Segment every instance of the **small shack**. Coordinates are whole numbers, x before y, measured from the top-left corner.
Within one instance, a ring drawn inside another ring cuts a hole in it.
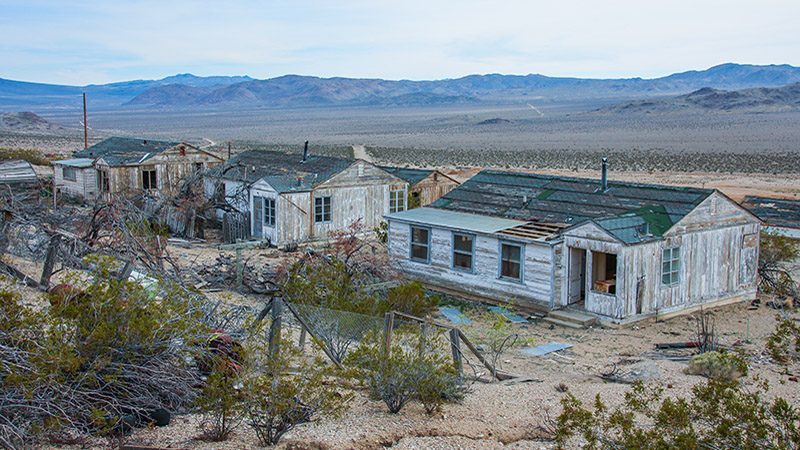
[[[52,163],[54,170],[54,179],[57,187],[61,193],[87,199],[95,198],[97,194],[97,172],[93,165],[95,159],[87,158],[74,158],[70,159],[54,161]]]
[[[409,185],[409,193],[407,201],[407,209],[429,205],[449,192],[460,184],[455,179],[435,169],[423,169],[382,166],[381,169],[406,181]]]

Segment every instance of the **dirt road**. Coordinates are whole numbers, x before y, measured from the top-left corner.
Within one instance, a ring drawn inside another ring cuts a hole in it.
[[[372,157],[367,153],[365,145],[352,145],[353,153],[354,158],[363,160],[369,162],[373,162]]]

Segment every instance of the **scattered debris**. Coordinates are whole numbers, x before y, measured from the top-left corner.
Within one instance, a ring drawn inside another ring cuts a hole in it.
[[[212,264],[203,266],[198,269],[193,270],[194,288],[206,290],[213,289],[225,289],[248,290],[254,293],[268,295],[277,292],[277,287],[275,280],[277,276],[276,269],[264,263],[256,264],[250,264],[250,258],[221,253]]]
[[[658,368],[652,360],[641,360],[639,361],[627,359],[612,363],[610,371],[601,372],[598,376],[606,381],[625,384],[631,384],[638,381],[657,378],[660,376]],[[619,365],[625,365],[631,363],[631,367],[627,370],[621,370]]]
[[[694,341],[687,342],[662,343],[655,344],[656,349],[677,349],[692,348],[696,348],[700,346],[700,342]]]
[[[499,306],[492,306],[488,308],[489,311],[502,316],[509,320],[510,322],[515,323],[527,323],[527,320],[523,317],[503,307]]]
[[[520,350],[523,353],[530,356],[542,356],[551,353],[560,351],[566,349],[571,348],[573,344],[569,344],[554,342],[551,342],[535,347],[524,348]]]
[[[447,318],[447,320],[453,324],[460,325],[465,325],[470,324],[473,322],[459,310],[453,307],[440,307],[439,312]]]

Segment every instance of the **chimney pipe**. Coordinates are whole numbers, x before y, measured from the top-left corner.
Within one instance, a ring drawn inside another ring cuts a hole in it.
[[[297,183],[297,187],[302,187],[303,185],[303,181],[304,181],[303,177],[297,177],[296,181]]]
[[[302,162],[306,162],[308,157],[308,146],[309,142],[310,141],[306,140],[304,146],[304,148]]]
[[[608,160],[607,156],[602,158],[601,181],[601,191],[605,193],[608,189]]]

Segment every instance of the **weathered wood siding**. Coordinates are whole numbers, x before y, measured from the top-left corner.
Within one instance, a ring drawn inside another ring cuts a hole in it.
[[[356,161],[348,168],[310,191],[290,192],[279,193],[263,180],[252,185],[249,190],[248,199],[248,207],[251,217],[251,224],[255,224],[253,202],[254,197],[276,198],[276,227],[263,226],[263,238],[269,238],[272,244],[279,245],[315,240],[323,240],[329,237],[332,232],[345,231],[355,221],[360,219],[367,230],[379,225],[388,212],[389,192],[391,188],[406,188],[408,184],[367,162]],[[331,222],[315,223],[315,205],[314,198],[331,196]]]
[[[63,193],[88,199],[93,199],[97,194],[97,172],[93,167],[85,168],[75,168],[76,174],[76,181],[67,180],[63,176],[63,170],[64,166],[56,164],[54,167],[54,178],[57,188]]]
[[[408,184],[373,165],[359,160],[348,168],[315,188],[308,203],[309,211],[309,221],[312,231],[309,236],[313,239],[325,239],[331,232],[345,230],[355,221],[360,219],[367,230],[380,224],[383,220],[383,216],[388,213],[389,197],[389,189],[394,188],[405,189]],[[331,196],[331,221],[326,223],[314,223],[314,198]]]
[[[570,230],[564,240],[566,246],[617,254],[617,275],[616,296],[611,296],[592,292],[588,275],[585,307],[588,311],[618,320],[644,315],[671,312],[732,298],[749,298],[755,295],[760,222],[722,195],[714,193],[664,235],[664,239],[643,244],[624,246],[592,224]],[[665,248],[680,247],[680,282],[671,286],[662,284],[662,253]],[[591,257],[587,257],[587,274],[591,274]],[[566,303],[566,293],[562,293],[562,303]],[[561,289],[566,289],[564,281]]]
[[[500,256],[500,241],[506,241],[493,236],[475,235],[475,249],[472,274],[452,268],[452,230],[439,228],[431,228],[431,256],[429,264],[410,260],[410,224],[390,219],[389,226],[389,253],[393,263],[398,265],[409,276],[430,284],[504,302],[546,309],[550,305],[552,292],[552,268],[554,252],[550,245],[543,243],[508,241],[524,245],[523,282],[517,282],[499,278]]]
[[[448,193],[458,185],[456,181],[439,173],[434,171],[425,178],[411,187],[411,192],[419,194],[420,206],[426,206]]]
[[[309,231],[313,217],[313,204],[310,192],[299,192],[297,193],[284,193],[280,195],[279,200],[276,206],[277,222],[277,238],[275,242],[276,245],[283,245],[289,243],[306,241],[310,238]]]
[[[276,224],[271,226],[261,220],[262,226],[261,232],[259,234],[255,228],[259,222],[256,218],[251,216],[251,232],[252,236],[260,236],[264,239],[268,240],[272,243],[277,243],[279,238],[278,225],[280,222],[278,214],[278,201],[279,194],[268,184],[261,180],[252,185],[249,191],[248,204],[248,210],[254,214],[257,210],[254,205],[255,199],[257,197],[276,200]]]
[[[107,171],[109,178],[109,190],[113,193],[129,193],[141,191],[143,187],[142,182],[142,171],[154,168],[156,173],[157,190],[161,192],[173,192],[180,184],[183,179],[195,173],[198,169],[198,164],[202,165],[201,169],[206,170],[222,163],[222,159],[214,155],[187,145],[181,144],[144,161],[139,165],[117,166],[110,166],[101,158],[97,162],[98,169]]]

